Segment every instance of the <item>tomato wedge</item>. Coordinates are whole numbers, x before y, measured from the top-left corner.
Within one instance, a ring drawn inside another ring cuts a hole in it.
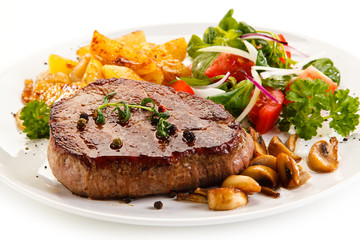
[[[177,91],[187,92],[188,93],[194,95],[194,91],[193,90],[185,81],[181,80],[176,80],[178,81],[175,81],[168,86],[171,87],[175,89]]]
[[[326,92],[330,91],[334,92],[338,87],[338,85],[328,77],[320,71],[311,65],[308,67],[300,74],[298,76],[299,79],[310,79],[314,80],[316,79],[320,79],[328,84],[329,84],[329,88]],[[294,80],[291,80],[285,89],[285,95],[290,88],[290,86]],[[288,103],[292,102],[287,99],[285,99],[284,102],[285,105],[290,104]]]
[[[205,72],[205,75],[210,78],[215,77],[219,75],[224,75],[228,73],[226,72],[230,72],[230,75],[235,78],[238,82],[243,80],[246,79],[245,75],[251,75],[251,68],[254,64],[252,61],[237,55],[226,53],[220,53],[213,61]]]
[[[248,115],[249,119],[255,126],[255,130],[261,134],[267,133],[269,131],[274,127],[281,113],[282,107],[284,100],[284,96],[282,92],[269,87],[264,87],[274,98],[278,100],[278,103],[277,103],[271,99],[262,92],[260,94],[258,99],[256,103],[249,113]]]

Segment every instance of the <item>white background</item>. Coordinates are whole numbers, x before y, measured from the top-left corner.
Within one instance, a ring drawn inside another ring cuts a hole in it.
[[[126,28],[168,23],[211,22],[217,23],[230,8],[235,8],[234,17],[253,25],[296,33],[325,41],[337,47],[353,53],[360,58],[359,35],[360,12],[353,1],[272,1],[268,0],[228,1],[127,1],[67,1],[11,1],[0,0],[0,73],[21,59],[43,49],[47,49],[73,39],[84,39],[96,29],[104,33]],[[313,203],[291,211],[260,219],[244,222],[211,226],[193,227],[149,227],[120,224],[91,219],[63,212],[40,203],[12,189],[0,181],[0,239],[8,239],[133,239],[142,238],[153,239],[186,238],[217,239],[227,237],[237,239],[241,238],[294,239],[333,239],[357,235],[359,226],[358,219],[360,212],[360,181],[358,177],[342,188]],[[354,81],[358,81],[359,76],[354,76]]]

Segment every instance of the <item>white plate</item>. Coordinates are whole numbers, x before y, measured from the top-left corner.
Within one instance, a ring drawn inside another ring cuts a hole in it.
[[[44,63],[51,52],[67,57],[74,58],[77,47],[89,43],[90,39],[84,39],[87,41],[75,41],[48,51],[41,52],[22,61],[0,76],[0,98],[2,113],[0,129],[0,178],[12,187],[41,202],[65,211],[94,218],[123,223],[132,224],[167,226],[187,226],[216,224],[254,219],[287,211],[323,197],[328,193],[342,186],[350,180],[359,175],[360,161],[354,157],[360,155],[359,140],[359,134],[352,135],[347,142],[340,143],[340,166],[338,170],[329,174],[319,174],[311,172],[313,177],[306,185],[294,190],[280,189],[281,197],[277,200],[257,194],[249,196],[249,204],[245,207],[230,211],[209,211],[207,205],[181,202],[162,196],[149,197],[133,201],[132,203],[126,204],[121,201],[95,201],[73,195],[53,177],[51,170],[47,167],[46,150],[47,140],[30,141],[17,130],[12,114],[22,107],[20,96],[25,78],[33,78],[47,67]],[[320,52],[326,52],[326,56],[332,58],[342,74],[342,86],[351,87],[352,93],[359,93],[360,84],[354,78],[360,65],[360,60],[348,53],[322,42],[295,34],[284,33],[290,43],[300,49],[310,54]],[[143,27],[149,41],[159,43],[178,37],[183,36],[188,40],[193,33],[201,36],[204,31],[209,24],[181,24],[177,25],[168,25]],[[162,210],[153,209],[153,203],[159,200],[163,201],[164,206]],[[108,35],[112,37],[119,36],[138,29],[129,29]],[[267,141],[271,135],[266,135]]]

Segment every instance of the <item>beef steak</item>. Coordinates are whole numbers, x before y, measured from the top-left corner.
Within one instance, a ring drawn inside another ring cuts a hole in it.
[[[55,177],[64,185],[75,194],[95,199],[111,199],[129,197],[136,197],[154,194],[165,194],[171,191],[178,191],[187,190],[200,186],[204,187],[220,183],[223,179],[232,174],[237,174],[249,164],[254,148],[252,139],[222,106],[205,99],[182,92],[176,92],[172,88],[147,82],[112,78],[114,79],[100,79],[79,90],[73,95],[54,103],[51,109],[50,122],[51,133],[48,149],[48,162]],[[176,132],[167,139],[158,139],[156,135],[156,125],[152,124],[150,120],[151,112],[141,109],[132,108],[130,120],[124,124],[120,124],[117,112],[112,112],[113,108],[109,107],[103,110],[106,120],[105,124],[96,124],[93,117],[95,109],[102,104],[104,96],[112,92],[117,92],[109,102],[117,102],[123,100],[128,103],[140,103],[143,98],[151,98],[158,105],[163,105],[170,114],[168,121],[176,126]],[[90,118],[83,128],[77,128],[77,121],[82,113],[86,113]],[[121,148],[115,149],[110,146],[114,138],[119,138],[123,141]],[[183,131],[193,133],[196,139],[192,142],[187,142],[183,135]]]

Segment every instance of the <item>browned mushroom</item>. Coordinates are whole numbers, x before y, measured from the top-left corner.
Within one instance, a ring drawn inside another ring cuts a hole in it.
[[[252,137],[254,142],[255,147],[254,152],[254,157],[261,155],[264,155],[268,153],[267,148],[264,140],[263,139],[261,134],[257,132],[251,127],[249,127],[249,133]]]
[[[240,207],[245,206],[248,202],[248,198],[246,194],[240,190],[233,188],[216,188],[212,189],[208,189],[208,204],[210,209],[213,210],[231,210]]]
[[[232,175],[228,177],[223,181],[222,186],[223,187],[235,188],[243,191],[247,194],[251,194],[256,192],[260,192],[261,191],[261,187],[258,182],[254,180],[254,179],[248,176],[242,175]]]
[[[194,191],[195,194],[204,195],[202,196],[207,196],[208,192],[208,189],[204,189],[204,188],[197,187]]]
[[[298,135],[296,134],[294,134],[290,136],[286,142],[285,145],[290,151],[295,152],[296,144],[296,143],[298,139]]]
[[[309,154],[307,163],[310,169],[314,171],[321,172],[331,172],[337,169],[339,163],[338,160],[338,142],[336,138],[337,137],[331,137],[330,142],[330,143],[324,140],[321,140],[315,143],[311,148]]]
[[[291,181],[295,186],[299,185],[300,179],[300,172],[298,167],[295,161],[288,155],[284,153],[281,153],[277,155],[277,170],[279,177],[279,182],[282,187],[288,188]]]
[[[287,154],[297,162],[301,161],[301,157],[297,155],[288,149],[280,139],[276,136],[274,136],[271,140],[269,144],[268,149],[269,154],[270,154],[276,157],[278,154],[283,153]]]
[[[290,181],[289,186],[288,184],[288,188],[294,188],[302,185],[306,183],[311,177],[310,173],[303,168],[302,166],[298,165],[298,166],[300,173],[300,177],[298,185],[295,185],[294,181]]]
[[[262,193],[266,195],[271,197],[276,198],[280,197],[280,193],[277,192],[273,189],[268,187],[262,186],[261,193]]]
[[[284,153],[280,153],[277,157],[277,170],[279,177],[279,183],[280,183],[282,187],[289,188],[294,188],[302,185],[308,181],[311,177],[311,175],[303,168],[299,165],[289,156]]]
[[[197,194],[183,193],[178,193],[177,196],[176,200],[183,201],[187,201],[199,203],[207,203],[207,197],[202,195]]]
[[[250,177],[257,181],[261,186],[265,186],[269,187],[274,188],[278,185],[278,176],[276,172],[276,171],[271,168],[261,165],[252,165],[254,166],[250,166],[243,171],[242,170],[241,175],[249,176]]]
[[[275,170],[276,170],[276,157],[272,155],[261,155],[256,157],[251,160],[249,165],[251,166],[256,165],[263,165],[271,168]]]

